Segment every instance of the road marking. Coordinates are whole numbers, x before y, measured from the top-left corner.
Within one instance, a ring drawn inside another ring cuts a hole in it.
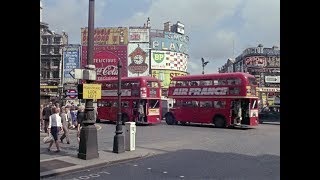
[[[167,174],[167,172],[165,171],[162,173]]]
[[[179,176],[180,178],[184,178],[184,176]]]
[[[132,165],[136,167],[137,166],[139,165],[134,164],[136,165]]]
[[[149,170],[151,170],[151,168],[146,168]]]

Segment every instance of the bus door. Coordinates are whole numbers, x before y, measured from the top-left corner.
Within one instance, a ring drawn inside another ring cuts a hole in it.
[[[250,121],[249,125],[254,126],[254,125],[258,125],[258,99],[250,99],[250,103],[249,114],[248,112],[250,120]]]

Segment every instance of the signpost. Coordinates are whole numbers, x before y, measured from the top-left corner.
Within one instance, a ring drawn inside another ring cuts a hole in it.
[[[101,99],[101,84],[83,84],[83,99]]]

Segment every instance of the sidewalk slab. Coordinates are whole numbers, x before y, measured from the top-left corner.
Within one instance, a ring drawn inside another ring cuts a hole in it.
[[[117,154],[112,152],[112,149],[102,151],[98,151],[99,155],[99,158],[92,159],[88,160],[83,160],[76,157],[68,156],[62,156],[48,159],[40,160],[40,178],[64,174],[82,170],[105,165],[117,163],[132,160],[149,156],[156,154],[156,152],[150,152],[150,150],[141,148],[137,148],[133,151],[126,151],[122,153]]]

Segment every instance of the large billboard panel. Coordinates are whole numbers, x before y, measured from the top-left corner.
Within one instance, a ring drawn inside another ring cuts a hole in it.
[[[154,69],[161,69],[174,70],[187,72],[187,65],[188,55],[181,53],[166,51],[152,51],[151,62],[151,68]]]
[[[129,27],[129,40],[130,44],[132,42],[142,43],[144,42],[148,43],[149,41],[149,28],[143,28]]]
[[[149,43],[129,43],[128,46],[128,75],[129,77],[138,76],[148,76],[149,74]]]
[[[77,79],[75,79],[69,74],[71,70],[75,69],[80,67],[80,45],[67,45],[63,50],[63,83],[77,83]]]
[[[112,27],[110,28],[95,28],[94,33],[94,45],[127,45],[128,43],[128,30],[127,28],[119,27]],[[88,29],[86,28],[81,28],[81,45],[83,46],[87,46],[88,36]]]
[[[97,73],[97,81],[103,81],[107,79],[113,78],[117,78],[118,73],[118,69],[117,64],[119,59],[120,59],[122,64],[121,73],[121,77],[127,77],[127,45],[120,45],[116,46],[110,45],[107,45],[103,46],[94,46],[94,52],[93,63],[95,64]],[[81,67],[85,67],[87,63],[87,46],[82,46],[82,56]]]
[[[187,54],[188,54],[188,49],[189,37],[184,35],[172,32],[164,32],[164,37],[153,37],[151,40],[151,45],[152,49],[159,50],[169,51],[182,53]]]
[[[188,74],[186,72],[182,72],[169,70],[152,70],[152,76],[160,80],[161,82],[161,87],[164,88],[168,88],[173,77],[178,76],[183,76]]]

